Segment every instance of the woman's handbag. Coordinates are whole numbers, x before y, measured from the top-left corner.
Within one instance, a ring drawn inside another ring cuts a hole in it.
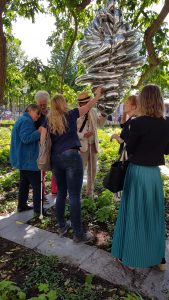
[[[124,181],[127,168],[128,164],[128,160],[124,160],[126,159],[125,156],[126,151],[125,148],[124,148],[118,160],[112,164],[110,170],[103,180],[103,186],[107,189],[114,193],[115,193],[119,192],[123,190]]]
[[[41,141],[39,148],[39,155],[37,161],[37,163],[39,170],[46,171],[52,170],[51,169],[51,145],[52,145],[49,131],[47,128],[46,135],[43,141]]]

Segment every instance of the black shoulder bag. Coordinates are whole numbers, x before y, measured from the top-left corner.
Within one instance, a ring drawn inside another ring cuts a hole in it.
[[[129,160],[125,160],[125,150],[126,152],[125,146],[120,156],[119,155],[119,159],[112,164],[110,169],[109,171],[103,180],[103,186],[107,189],[114,193],[115,193],[119,192],[123,190],[124,181],[127,168],[129,162],[127,161]]]

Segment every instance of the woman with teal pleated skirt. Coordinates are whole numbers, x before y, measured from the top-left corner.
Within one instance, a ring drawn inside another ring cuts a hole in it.
[[[138,114],[139,116],[131,121],[130,132],[126,148],[128,153],[129,163],[126,174],[118,216],[114,232],[112,244],[112,256],[117,258],[126,266],[132,268],[146,268],[158,265],[161,270],[165,268],[165,222],[164,201],[163,188],[159,166],[165,164],[164,155],[169,153],[169,120],[164,118],[164,104],[159,87],[155,85],[146,85],[143,89],[137,99]]]

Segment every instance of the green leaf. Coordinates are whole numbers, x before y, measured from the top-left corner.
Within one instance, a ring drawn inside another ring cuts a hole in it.
[[[41,292],[45,292],[45,293],[49,291],[49,285],[45,283],[44,284],[42,283],[38,286],[38,290]]]

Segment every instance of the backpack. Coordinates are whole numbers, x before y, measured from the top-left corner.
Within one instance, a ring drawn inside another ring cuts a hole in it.
[[[39,170],[46,171],[52,170],[51,169],[51,144],[52,146],[49,130],[47,130],[45,139],[44,140],[39,146],[39,154],[38,156],[37,163]]]

